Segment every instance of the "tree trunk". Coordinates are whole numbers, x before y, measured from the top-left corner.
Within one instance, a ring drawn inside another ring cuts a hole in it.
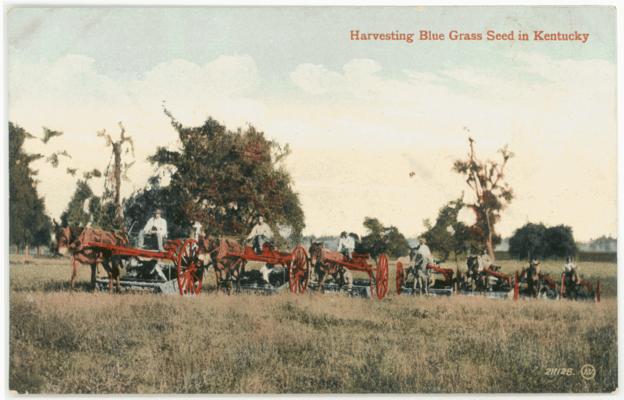
[[[115,215],[115,223],[118,224],[121,222],[122,216],[122,212],[120,196],[121,178],[121,149],[122,141],[113,144],[114,160],[114,187],[115,185],[114,193]]]
[[[37,257],[41,257],[41,248],[38,244],[38,246],[36,246],[36,255]]]
[[[486,241],[486,246],[488,253],[489,256],[492,262],[496,261],[495,260],[495,255],[493,243],[493,236],[491,232],[489,232]]]
[[[28,261],[29,253],[29,245],[25,245],[24,248],[24,262],[26,262]]]

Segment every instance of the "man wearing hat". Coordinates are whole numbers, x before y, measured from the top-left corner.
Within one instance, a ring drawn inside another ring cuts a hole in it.
[[[263,216],[259,216],[256,224],[248,235],[246,239],[252,241],[252,246],[254,250],[257,254],[261,254],[262,252],[263,245],[268,242],[273,238],[273,233],[271,228],[264,220]]]
[[[352,257],[352,254],[355,248],[355,241],[352,236],[348,235],[346,231],[342,231],[340,236],[337,251],[343,254],[346,260],[350,261]]]
[[[157,239],[158,247],[159,251],[164,251],[163,244],[164,239],[167,237],[167,223],[165,219],[161,217],[161,211],[162,210],[158,209],[154,211],[153,215],[147,222],[144,228],[139,232],[138,243],[138,247],[142,249],[144,242],[144,234],[155,234]]]

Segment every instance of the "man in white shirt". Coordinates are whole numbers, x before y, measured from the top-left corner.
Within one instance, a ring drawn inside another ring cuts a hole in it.
[[[355,242],[353,238],[344,231],[340,235],[337,251],[343,254],[346,260],[351,260],[352,256],[355,246]]]
[[[159,251],[164,251],[163,244],[164,239],[167,237],[167,223],[165,219],[161,217],[161,210],[156,210],[151,218],[147,222],[144,228],[139,232],[138,245],[139,248],[142,248],[144,243],[144,235],[149,234],[155,234],[157,239],[158,247]]]
[[[566,256],[566,262],[563,267],[563,271],[567,274],[569,274],[576,270],[577,269],[576,265],[572,262],[572,258],[568,256],[567,258]]]
[[[483,254],[479,256],[478,257],[478,270],[479,272],[483,272],[484,270],[488,269],[492,266],[492,262],[486,250],[484,250]]]
[[[202,233],[202,225],[199,221],[195,220],[195,222],[194,220],[191,227],[192,233],[192,239],[197,240],[195,241],[199,240],[199,237]]]
[[[259,215],[257,224],[253,227],[250,233],[247,238],[247,240],[252,240],[252,245],[254,250],[257,254],[261,254],[262,252],[263,245],[268,242],[273,238],[273,233],[269,225],[265,223],[263,217]]]

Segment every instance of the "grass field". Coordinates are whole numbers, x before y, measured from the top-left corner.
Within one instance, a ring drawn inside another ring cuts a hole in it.
[[[447,298],[401,297],[394,295],[394,268],[391,264],[391,291],[383,302],[332,295],[226,296],[209,290],[197,298],[144,294],[88,293],[89,267],[81,267],[78,291],[70,292],[67,283],[70,273],[68,260],[37,259],[27,264],[14,260],[10,264],[10,389],[27,393],[223,393],[508,392],[611,392],[617,388],[617,346],[616,265],[607,263],[581,263],[580,269],[587,279],[601,278],[603,299],[602,303],[561,301],[514,301],[458,296]],[[592,380],[580,377],[580,367],[591,363],[597,372]],[[561,264],[547,261],[542,269],[558,274]],[[548,376],[549,368],[561,368],[572,375]],[[503,269],[511,273],[522,265],[503,261]]]

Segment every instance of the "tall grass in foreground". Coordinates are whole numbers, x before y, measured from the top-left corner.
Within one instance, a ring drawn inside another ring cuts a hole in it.
[[[602,303],[561,301],[511,301],[469,297],[431,298],[389,296],[383,302],[329,295],[229,296],[208,292],[197,298],[144,294],[110,295],[106,293],[68,292],[65,287],[70,268],[55,262],[48,266],[38,261],[28,265],[11,265],[10,328],[10,388],[24,393],[244,393],[407,392],[611,392],[617,387],[617,330],[615,297],[605,299]],[[590,363],[597,369],[595,379],[585,380],[579,376],[580,366]],[[546,368],[573,368],[574,376],[546,376]],[[81,272],[82,279],[88,277],[88,267]]]

